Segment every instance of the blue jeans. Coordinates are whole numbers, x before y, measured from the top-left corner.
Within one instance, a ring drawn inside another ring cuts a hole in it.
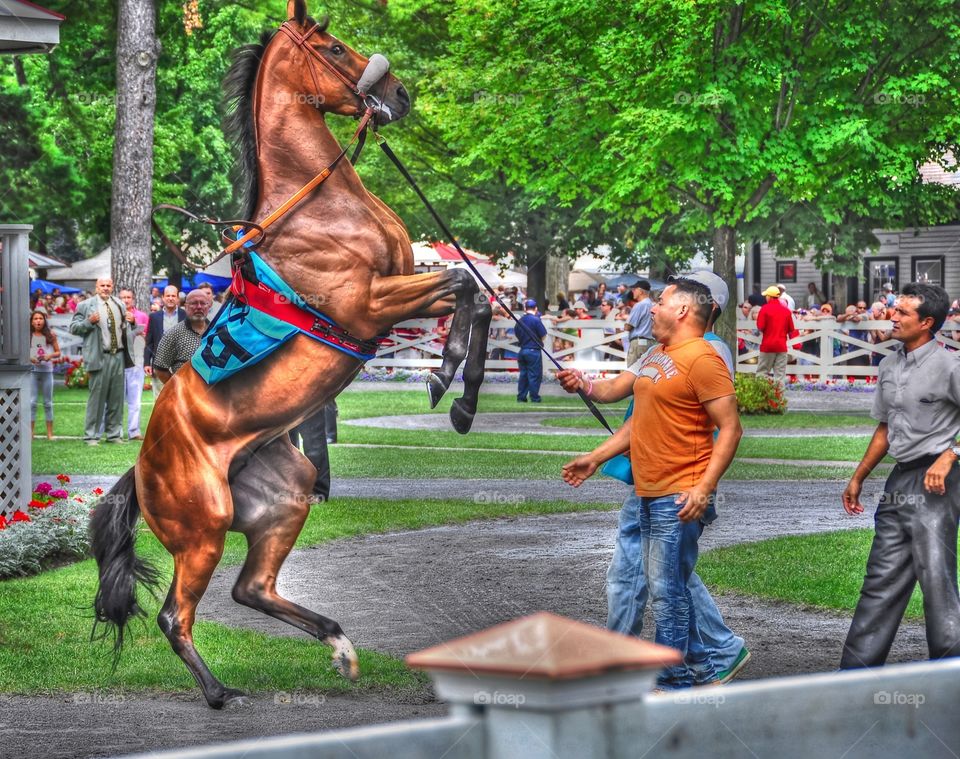
[[[542,359],[540,349],[522,348],[518,357],[519,374],[518,393],[518,399],[526,399],[528,392],[532,400],[540,401],[540,389],[542,378]]]
[[[640,511],[643,499],[630,492],[624,503],[620,515],[619,526],[614,555],[607,574],[608,616],[607,627],[614,631],[639,637],[642,631],[643,616],[648,597],[648,585],[644,570],[644,543],[641,531]],[[694,656],[687,655],[686,663],[696,683],[708,682],[716,677],[716,672],[730,668],[745,643],[728,628],[708,591],[696,573],[692,571],[686,584],[697,633],[694,642]],[[711,523],[716,516],[712,505],[702,519],[702,523]],[[694,532],[698,538],[703,525],[698,524]],[[700,647],[706,651],[706,661],[700,654]]]
[[[31,406],[31,422],[36,421],[37,411],[38,399],[42,398],[42,402],[44,410],[45,420],[50,423],[54,420],[53,411],[53,372],[33,371],[31,374],[32,385]]]

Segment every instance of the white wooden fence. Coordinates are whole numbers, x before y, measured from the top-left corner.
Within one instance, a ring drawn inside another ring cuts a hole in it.
[[[893,324],[888,321],[866,321],[849,325],[830,320],[820,320],[816,322],[797,322],[801,335],[790,342],[788,374],[821,378],[842,376],[876,377],[878,360],[895,350],[900,343],[891,339],[874,344],[869,341],[869,332],[875,330],[889,332]],[[556,324],[544,318],[548,334],[545,345],[563,365],[585,370],[619,372],[626,368],[624,341],[627,334],[622,321],[580,320]],[[367,366],[373,367],[427,369],[439,366],[443,345],[436,332],[437,319],[407,321],[398,326],[400,333],[395,345],[384,347]],[[488,371],[515,370],[518,347],[512,320],[498,319],[491,324],[490,355],[486,363]],[[738,322],[738,338],[743,341],[743,352],[737,356],[737,372],[755,373],[761,338],[754,321],[742,320]],[[952,349],[960,349],[960,324],[951,323],[938,336],[940,341]],[[544,361],[544,371],[549,372],[554,368]],[[868,334],[855,337],[850,332]],[[949,327],[956,324],[956,331]]]
[[[885,758],[956,759],[960,746],[960,723],[955,716],[960,687],[960,658],[843,672],[759,680],[720,687],[696,688],[649,696],[659,666],[674,660],[652,650],[674,651],[600,630],[588,635],[540,632],[526,618],[494,628],[432,649],[434,666],[416,664],[430,671],[438,697],[450,705],[449,717],[277,737],[152,753],[151,759],[422,759],[637,759],[644,757],[736,759],[743,757],[878,759]],[[261,711],[254,716],[262,722],[264,735],[271,733],[270,716]],[[642,647],[651,653],[645,664],[633,652]],[[408,661],[431,654],[427,651],[408,657]],[[537,673],[528,675],[520,663]]]
[[[850,334],[875,330],[889,331],[892,325],[890,321],[864,321],[854,325],[839,324],[834,320],[822,320],[815,322],[797,322],[801,335],[790,343],[787,374],[817,378],[844,377],[876,377],[879,359],[895,350],[899,342],[892,340],[875,343]],[[544,343],[562,365],[595,372],[618,372],[625,369],[625,340],[627,333],[623,321],[575,320],[557,324],[545,317],[544,321],[548,335]],[[376,358],[367,363],[367,367],[415,370],[440,367],[443,345],[436,319],[418,319],[399,323],[390,337],[392,342],[381,347]],[[519,349],[512,319],[496,319],[491,324],[486,367],[488,371],[508,371],[517,369],[516,355]],[[761,338],[754,321],[742,320],[738,322],[738,338],[743,341],[743,351],[737,356],[737,372],[755,373]],[[70,315],[55,315],[49,320],[65,355],[78,358],[82,340],[68,332]],[[960,349],[960,323],[950,322],[938,335],[939,341],[954,350]],[[548,373],[555,368],[545,359],[544,371]]]

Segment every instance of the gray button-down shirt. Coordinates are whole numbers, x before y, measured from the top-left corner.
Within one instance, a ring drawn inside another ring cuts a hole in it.
[[[638,338],[651,339],[652,335],[652,316],[651,314],[652,302],[649,298],[645,298],[632,308],[627,321],[631,328],[628,339],[633,340]]]
[[[937,344],[934,340],[906,354],[902,346],[897,352],[884,358],[879,365],[879,378],[871,415],[876,421],[888,423],[889,454],[897,461],[908,461],[927,455],[941,453],[953,445],[960,428],[960,358]]]

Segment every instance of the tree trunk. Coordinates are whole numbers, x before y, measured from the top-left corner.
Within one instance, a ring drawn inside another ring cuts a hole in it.
[[[152,193],[154,119],[156,100],[155,74],[160,45],[155,35],[155,8],[152,0],[118,0],[118,21],[115,143],[112,187],[111,230],[112,271],[116,290],[124,286],[133,290],[138,308],[148,310],[152,269],[150,217]]]
[[[557,294],[561,292],[567,294],[570,271],[570,259],[565,252],[551,253],[547,258],[546,285],[546,298],[550,300],[552,306],[556,307],[558,303]]]
[[[548,254],[544,253],[536,256],[529,259],[527,269],[527,298],[532,298],[537,301],[539,307],[542,309],[546,295],[547,262]]]
[[[737,286],[736,275],[736,228],[728,225],[724,225],[715,228],[713,238],[713,266],[714,272],[724,279],[728,286],[730,294],[730,299],[713,331],[724,340],[732,350],[734,356],[738,355],[736,349]]]

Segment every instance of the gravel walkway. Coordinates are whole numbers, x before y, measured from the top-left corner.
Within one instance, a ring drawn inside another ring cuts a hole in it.
[[[604,574],[612,553],[616,511],[500,519],[337,541],[292,553],[278,581],[281,592],[300,604],[338,620],[358,645],[400,655],[543,608],[600,624],[605,619]],[[782,535],[794,535],[869,526],[870,519],[846,517],[839,504],[840,483],[804,482],[803,503],[796,501],[796,483],[724,482],[719,493],[721,518],[703,534],[703,550]],[[200,608],[200,617],[280,635],[300,635],[295,629],[233,603],[229,592],[240,568],[232,568],[216,574]],[[459,482],[460,495],[485,503],[509,502],[526,497],[520,481],[477,482]],[[581,495],[585,500],[607,502],[615,509],[626,490],[604,483],[602,488]],[[551,483],[532,483],[542,499],[552,497]],[[810,664],[828,669],[837,663],[833,653]],[[875,503],[881,482],[869,482],[867,503]],[[424,487],[443,483],[417,483],[417,493],[428,498],[435,492]],[[773,670],[755,669],[754,674],[771,674]]]
[[[575,491],[555,482],[451,480],[413,482],[392,480],[335,482],[335,494],[416,495],[424,498],[458,496],[489,503],[518,499],[563,497],[610,503],[610,511],[502,519],[335,541],[292,553],[278,582],[286,596],[339,621],[356,644],[399,655],[542,608],[601,625],[605,617],[604,574],[611,552],[617,502],[624,490],[598,481]],[[0,757],[97,757],[261,736],[337,728],[444,714],[446,707],[435,702],[429,687],[414,692],[341,696],[306,695],[289,703],[277,694],[257,694],[250,709],[223,713],[209,712],[196,692],[161,695],[68,694],[51,697],[0,697]],[[743,674],[748,679],[835,669],[850,617],[727,594],[717,601],[731,627],[746,637],[754,658]],[[868,526],[870,520],[845,517],[838,504],[840,482],[804,482],[802,503],[796,499],[797,482],[727,482],[721,487],[721,518],[703,534],[703,549],[777,536]],[[232,567],[216,574],[200,606],[200,618],[281,635],[301,635],[295,630],[232,602],[229,592],[238,570]],[[922,660],[926,655],[922,625],[910,624],[902,627],[891,661]],[[881,483],[868,482],[866,503],[875,503]],[[318,657],[329,654],[318,645]]]

